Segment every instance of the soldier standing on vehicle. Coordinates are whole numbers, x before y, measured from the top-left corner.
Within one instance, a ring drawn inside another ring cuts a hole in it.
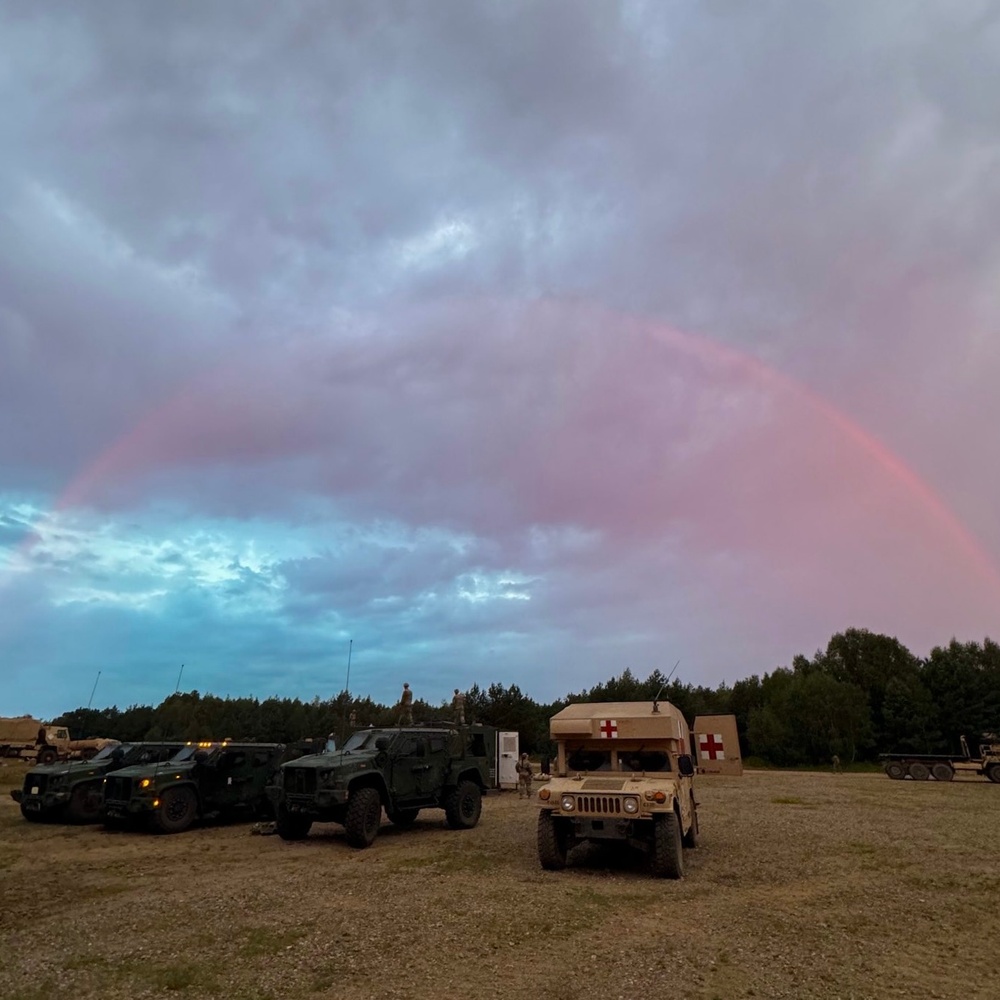
[[[400,725],[409,726],[413,724],[412,704],[413,696],[408,683],[404,682],[403,689],[400,700]]]
[[[455,722],[461,725],[465,725],[465,694],[454,688],[453,706],[452,704]]]
[[[532,783],[533,775],[532,768],[527,752],[521,754],[521,758],[515,767],[519,778],[519,798],[524,797],[531,798],[532,794]]]

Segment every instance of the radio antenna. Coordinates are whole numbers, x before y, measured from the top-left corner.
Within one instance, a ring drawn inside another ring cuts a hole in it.
[[[658,702],[663,691],[672,678],[680,663],[680,659],[678,659],[670,673],[662,684],[653,701],[653,713],[659,713]]]

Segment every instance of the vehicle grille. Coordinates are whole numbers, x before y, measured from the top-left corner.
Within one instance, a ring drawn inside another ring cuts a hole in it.
[[[47,776],[43,774],[35,775],[28,774],[25,778],[23,789],[23,794],[28,795],[32,794],[32,789],[38,787],[38,794],[42,794],[45,792],[47,783]]]
[[[122,801],[129,801],[131,797],[131,779],[126,777],[109,776],[105,787],[105,800]]]
[[[619,815],[623,813],[622,798],[617,796],[578,795],[576,799],[576,812],[606,815]]]
[[[284,787],[286,792],[290,794],[310,794],[316,791],[317,779],[315,768],[285,768],[284,773]]]

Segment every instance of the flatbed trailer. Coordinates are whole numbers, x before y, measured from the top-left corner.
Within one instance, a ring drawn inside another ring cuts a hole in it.
[[[971,755],[966,736],[960,739],[963,755],[938,755],[902,752],[881,754],[885,773],[892,779],[901,780],[907,777],[916,780],[926,780],[933,778],[938,781],[951,781],[957,774],[984,776],[990,781],[1000,785],[1000,743],[979,743],[979,756],[975,757]]]

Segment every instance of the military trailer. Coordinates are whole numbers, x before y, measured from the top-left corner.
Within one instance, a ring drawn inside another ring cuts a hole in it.
[[[284,748],[283,744],[222,742],[187,743],[167,762],[126,767],[105,777],[103,818],[106,825],[143,821],[155,832],[180,833],[199,819],[241,815],[253,817],[267,815],[266,787],[280,761]]]
[[[306,838],[314,822],[332,822],[344,825],[349,845],[360,849],[370,846],[378,834],[383,807],[390,822],[399,827],[411,826],[422,809],[443,808],[448,825],[455,830],[475,827],[481,815],[481,797],[491,785],[491,774],[495,774],[496,729],[479,725],[448,726],[441,725],[359,730],[351,735],[340,750],[307,756],[282,766],[275,784],[267,790],[275,807],[278,834],[287,841]]]
[[[684,871],[683,848],[697,847],[698,820],[693,781],[695,766],[690,753],[690,732],[685,718],[674,705],[654,702],[572,703],[550,719],[550,736],[559,749],[551,780],[539,790],[537,849],[541,866],[549,871],[565,868],[569,851],[580,842],[618,843],[640,849],[648,855],[652,872],[657,877],[681,878]]]
[[[131,765],[155,763],[169,759],[184,746],[183,742],[114,744],[106,747],[90,760],[34,767],[27,772],[21,789],[12,790],[11,795],[20,805],[22,815],[29,821],[62,820],[77,823],[95,823],[101,820],[104,801],[104,775]]]
[[[987,734],[978,744],[978,755],[973,757],[966,736],[960,737],[962,755],[933,755],[914,753],[890,753],[879,755],[889,779],[900,780],[908,777],[914,780],[927,780],[931,778],[940,781],[951,781],[957,774],[983,775],[992,782],[1000,784],[1000,742],[994,734]]]

